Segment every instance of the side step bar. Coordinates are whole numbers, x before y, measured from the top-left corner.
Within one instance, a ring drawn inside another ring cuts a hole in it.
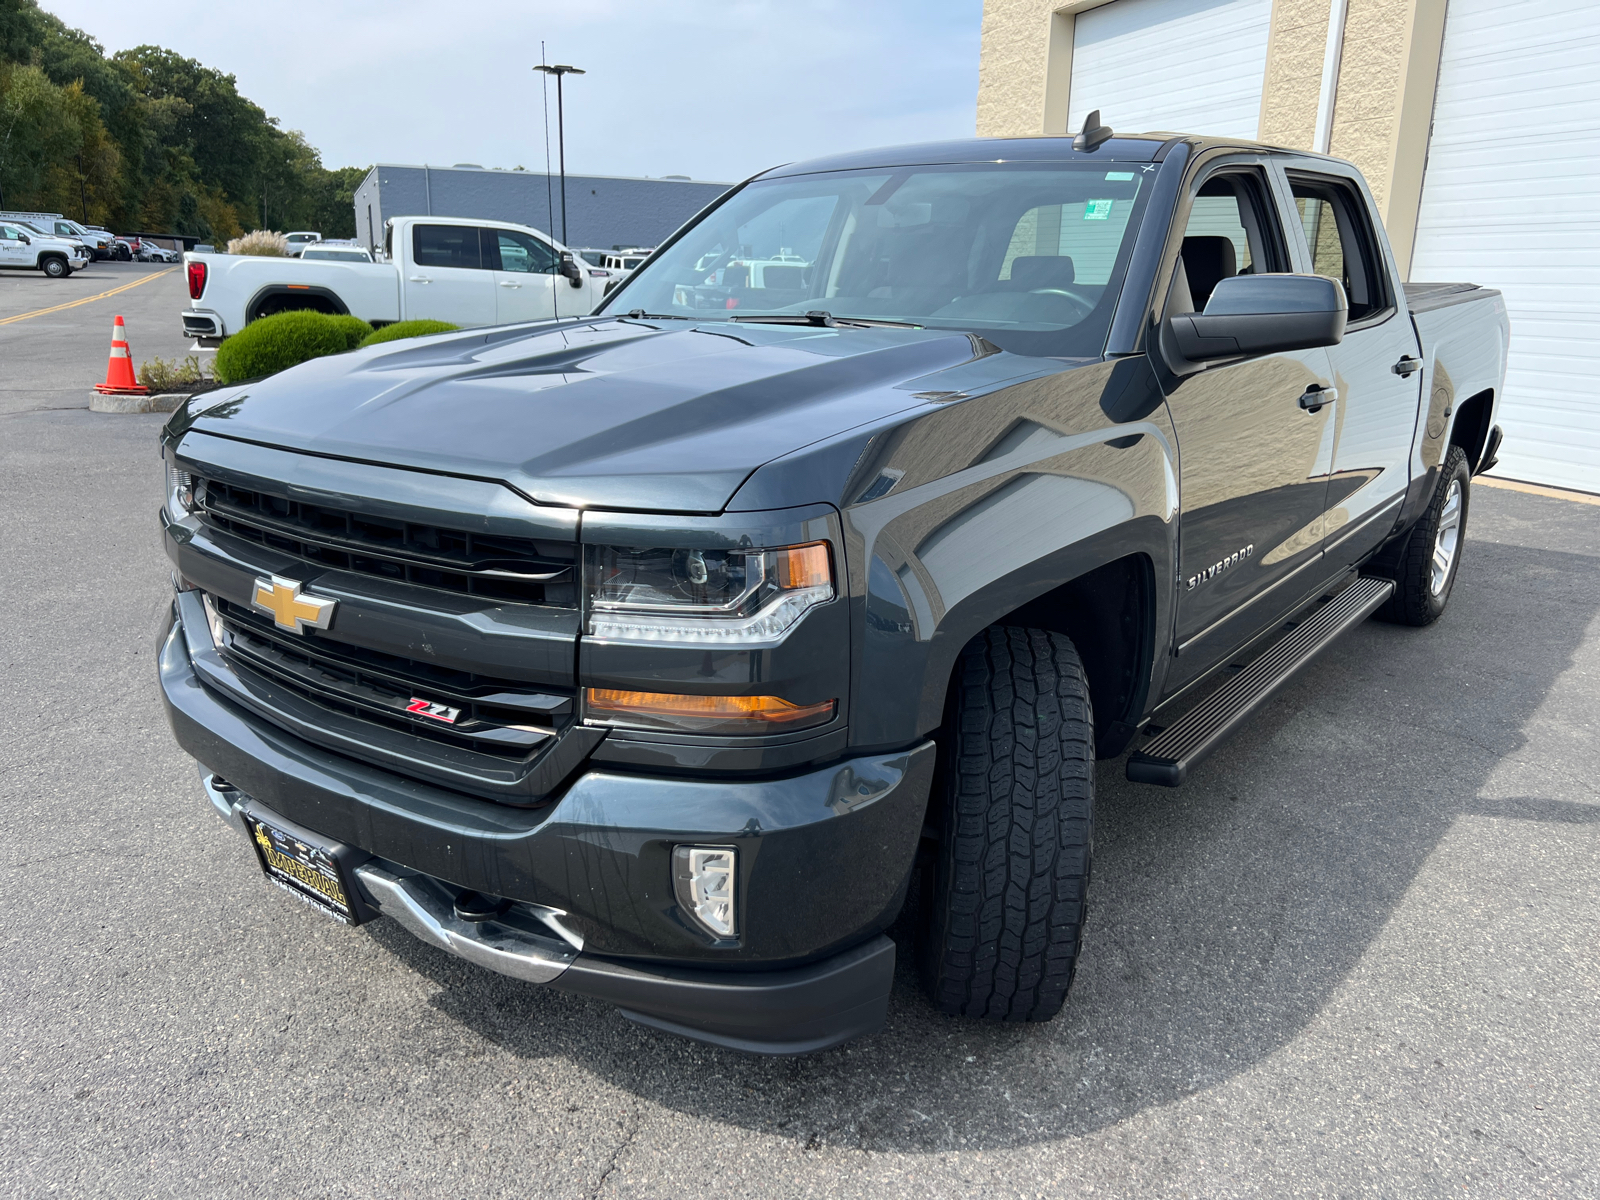
[[[1341,634],[1367,618],[1387,600],[1396,587],[1391,580],[1364,577],[1358,579],[1294,626],[1291,631],[1208,697],[1178,718],[1127,759],[1126,776],[1130,781],[1172,787],[1182,785],[1188,771],[1235,730],[1261,704]]]

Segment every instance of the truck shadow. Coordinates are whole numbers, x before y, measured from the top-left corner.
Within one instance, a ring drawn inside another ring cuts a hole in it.
[[[1043,1025],[994,1026],[943,1016],[925,1001],[911,964],[912,913],[895,928],[901,963],[887,1026],[878,1036],[807,1059],[771,1060],[713,1049],[633,1025],[601,1004],[520,985],[459,963],[380,921],[372,937],[442,987],[434,1003],[446,1015],[520,1056],[564,1058],[646,1101],[699,1118],[799,1140],[886,1151],[1006,1148],[1083,1134],[1226,1081],[1263,1063],[1304,1031],[1356,967],[1453,821],[1475,815],[1550,823],[1600,823],[1600,806],[1535,795],[1478,800],[1496,767],[1527,744],[1529,727],[1600,610],[1600,558],[1479,541],[1465,560],[1448,616],[1425,631],[1367,622],[1304,672],[1179,791],[1127,784],[1119,761],[1101,764],[1093,905],[1076,986],[1062,1015]]]

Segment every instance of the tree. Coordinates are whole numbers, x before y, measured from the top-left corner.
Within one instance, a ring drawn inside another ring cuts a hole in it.
[[[263,224],[319,229],[331,236],[353,236],[353,192],[366,170],[358,168],[324,169],[318,153],[298,131],[281,130],[276,119],[238,92],[236,78],[159,46],[144,45],[107,57],[98,41],[39,8],[36,0],[0,0],[0,197],[5,203],[62,212],[131,230],[174,232],[217,242]]]

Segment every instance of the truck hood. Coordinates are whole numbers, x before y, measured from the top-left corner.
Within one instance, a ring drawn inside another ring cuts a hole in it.
[[[506,327],[384,345],[307,363],[234,391],[197,399],[171,432],[199,431],[298,451],[505,482],[539,503],[662,512],[718,512],[756,467],[814,442],[928,402],[916,394],[941,391],[937,374],[997,351],[966,333],[885,328],[859,329],[608,320]]]

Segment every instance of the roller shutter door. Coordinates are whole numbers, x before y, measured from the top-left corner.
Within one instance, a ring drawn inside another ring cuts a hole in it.
[[[1106,125],[1131,132],[1164,130],[1255,139],[1257,134],[1271,14],[1271,0],[1117,0],[1075,16],[1068,128],[1078,130],[1088,112],[1098,108]]]
[[[1496,475],[1600,493],[1600,123],[1600,7],[1591,0],[1449,0],[1431,138],[1410,277],[1420,281],[1470,281],[1498,288],[1505,293],[1512,331],[1501,420],[1507,438]]]

